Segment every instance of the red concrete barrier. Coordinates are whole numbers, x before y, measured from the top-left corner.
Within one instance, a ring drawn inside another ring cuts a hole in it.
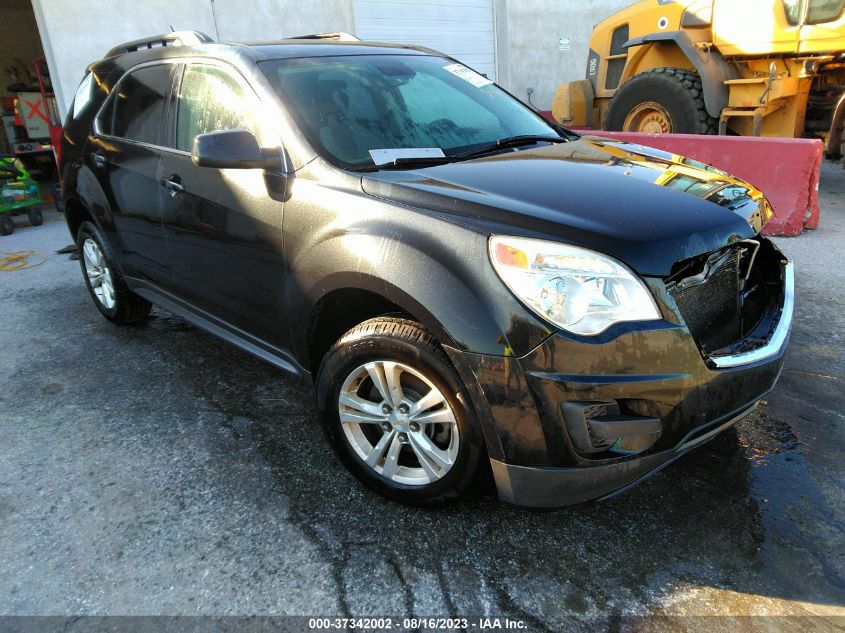
[[[763,230],[768,235],[797,236],[805,229],[815,229],[819,222],[818,186],[824,146],[820,140],[671,134],[666,135],[580,130],[582,132],[642,145],[685,156],[713,166],[749,182],[764,193],[774,209],[774,216]]]

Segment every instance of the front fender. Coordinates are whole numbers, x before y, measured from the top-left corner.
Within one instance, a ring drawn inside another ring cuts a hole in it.
[[[288,294],[295,313],[304,317],[295,322],[292,334],[295,345],[306,345],[308,319],[319,300],[337,289],[360,289],[374,293],[397,305],[424,324],[443,343],[459,350],[495,355],[524,354],[536,347],[553,332],[521,306],[493,271],[487,255],[487,235],[441,216],[380,200],[364,194],[345,194],[338,213],[293,204],[286,208],[286,226],[294,227],[286,235],[303,239],[286,239],[289,273]],[[330,220],[314,231],[314,216],[322,214]]]

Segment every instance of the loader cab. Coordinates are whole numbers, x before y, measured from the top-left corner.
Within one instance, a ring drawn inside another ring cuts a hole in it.
[[[724,56],[741,56],[787,54],[811,54],[841,51],[845,37],[845,0],[745,0],[738,2],[727,0],[715,0],[713,4],[713,43]]]
[[[804,54],[810,54],[842,51],[845,38],[845,0],[807,0],[806,11],[801,29],[799,53]]]
[[[715,0],[713,11],[713,43],[724,56],[740,56],[782,54],[793,55],[798,52],[801,33],[801,23],[805,0],[743,0],[739,2],[728,0]]]

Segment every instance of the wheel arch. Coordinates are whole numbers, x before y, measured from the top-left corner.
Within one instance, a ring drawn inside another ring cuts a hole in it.
[[[486,397],[471,367],[463,353],[461,345],[436,317],[415,299],[403,290],[374,277],[357,275],[353,283],[346,274],[337,274],[332,281],[336,287],[324,293],[314,304],[309,316],[304,337],[293,337],[307,341],[307,357],[312,379],[316,381],[321,362],[333,344],[346,332],[365,321],[382,316],[401,316],[420,323],[442,346],[451,363],[461,377],[481,425],[489,458],[503,458],[504,453]]]
[[[65,219],[69,230],[75,243],[80,228],[83,222],[90,221],[96,224],[96,221],[93,215],[83,203],[77,198],[69,198],[64,201],[65,205]]]
[[[640,73],[652,69],[652,65],[642,66],[640,62],[652,45],[673,45],[678,48],[701,78],[703,89],[705,106],[710,117],[718,118],[728,103],[729,90],[724,81],[738,78],[739,74],[734,67],[730,65],[718,51],[710,50],[703,54],[686,31],[666,31],[633,38],[624,44],[625,49],[638,48],[629,62],[630,72],[626,69],[623,81]]]
[[[383,280],[358,273],[338,273],[324,280],[320,287],[326,291],[312,299],[313,305],[310,310],[303,341],[307,342],[307,362],[314,376],[323,357],[332,345],[348,330],[371,318],[390,315],[402,315],[419,323],[433,335],[441,344],[453,347],[459,346],[450,332],[431,312],[401,288]]]

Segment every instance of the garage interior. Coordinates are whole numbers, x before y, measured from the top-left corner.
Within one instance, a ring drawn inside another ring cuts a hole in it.
[[[17,156],[33,176],[39,181],[48,181],[55,176],[55,163],[50,132],[60,125],[59,114],[53,92],[52,85],[32,6],[28,0],[5,0],[0,7],[0,64],[3,74],[3,80],[0,86],[0,103],[2,107],[3,134],[0,138],[0,150],[4,154]]]

